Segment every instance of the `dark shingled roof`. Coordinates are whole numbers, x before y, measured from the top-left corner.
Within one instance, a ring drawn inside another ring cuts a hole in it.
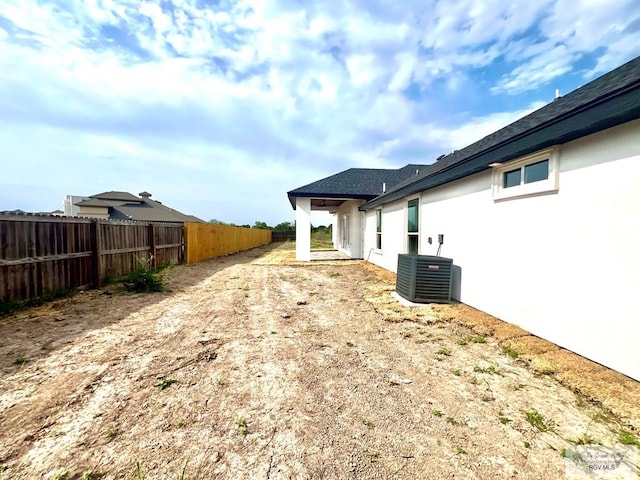
[[[107,192],[104,192],[96,195],[92,195],[91,198],[105,200],[128,201],[136,202],[140,202],[141,199],[127,192],[117,191],[111,191]]]
[[[125,201],[121,200],[120,201],[116,200],[105,200],[97,198],[90,198],[86,200],[83,200],[74,204],[78,206],[97,207],[111,207],[120,205]]]
[[[486,170],[489,164],[495,162],[505,162],[551,146],[568,142],[629,121],[640,118],[640,57],[633,60],[562,97],[509,125],[460,150],[450,154],[421,170],[420,175],[398,184],[362,207],[368,209]]]
[[[415,175],[423,169],[426,165],[410,164],[398,169],[380,169],[352,168],[290,191],[288,193],[289,200],[295,210],[295,197],[320,198],[342,198],[370,200],[383,193],[383,183],[386,183],[387,189]]]
[[[113,207],[110,213],[110,218],[122,220],[140,220],[156,222],[203,222],[203,220],[191,215],[187,215],[163,205],[156,201],[145,198],[141,203],[127,203],[119,206]]]
[[[191,215],[187,215],[164,205],[147,197],[141,198],[135,196],[127,192],[120,192],[112,191],[90,196],[89,199],[75,203],[79,206],[88,206],[109,208],[109,218],[115,220],[130,220],[154,222],[203,222],[203,220]]]

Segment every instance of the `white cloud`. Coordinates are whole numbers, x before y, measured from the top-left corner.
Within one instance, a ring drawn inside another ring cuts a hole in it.
[[[544,102],[536,102],[523,109],[514,111],[501,112],[497,112],[484,116],[474,117],[462,124],[455,127],[446,128],[436,123],[429,125],[425,128],[425,134],[430,142],[438,142],[443,149],[441,153],[447,153],[451,151],[461,149],[510,124],[515,121],[544,106]]]
[[[525,61],[508,74],[504,75],[492,91],[496,93],[506,92],[512,94],[535,89],[572,70],[575,62],[583,56],[602,50],[595,67],[586,75],[589,77],[609,70],[640,53],[640,44],[637,31],[629,30],[629,26],[640,21],[640,14],[635,0],[557,0],[552,6],[550,14],[542,18],[538,28],[543,40],[522,39],[509,47],[506,55],[511,61],[518,62]]]
[[[56,4],[38,0],[9,4],[0,0],[0,93],[0,158],[26,159],[30,168],[43,174],[31,182],[49,190],[53,178],[65,193],[93,193],[107,189],[149,190],[175,207],[191,193],[201,199],[193,208],[237,198],[233,211],[239,223],[250,223],[258,217],[275,222],[293,215],[283,194],[288,190],[352,166],[400,166],[407,161],[427,163],[447,149],[460,148],[527,111],[536,97],[525,97],[517,106],[506,107],[470,100],[491,88],[495,94],[527,93],[575,70],[575,62],[587,53],[600,52],[593,71],[612,68],[640,50],[637,33],[629,29],[635,15],[632,0],[616,1],[615,5],[544,0],[537,2],[411,1],[407,3],[329,0],[307,4],[285,0],[227,0],[218,3],[200,1],[72,0]],[[12,164],[3,170],[3,184],[24,182],[22,170]],[[469,113],[473,120],[460,124],[461,111],[481,106],[486,110]],[[496,81],[494,67],[511,70]],[[223,216],[195,210],[194,215]],[[251,197],[260,191],[260,203]]]
[[[504,76],[490,91],[497,93],[504,91],[513,94],[528,90],[537,89],[541,86],[571,70],[572,63],[576,60],[576,56],[572,54],[565,45],[559,45],[541,54],[535,56],[532,60],[517,67],[509,74]]]

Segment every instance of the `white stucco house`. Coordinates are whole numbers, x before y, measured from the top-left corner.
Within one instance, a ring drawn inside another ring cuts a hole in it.
[[[298,232],[296,258],[309,261],[309,216],[312,209],[327,209],[334,213],[334,240],[336,248],[354,258],[361,258],[396,272],[398,254],[442,255],[453,259],[461,274],[454,289],[458,300],[640,381],[640,308],[636,297],[640,292],[640,58],[637,58],[496,132],[429,165],[411,165],[398,170],[351,169],[287,193],[295,209]]]

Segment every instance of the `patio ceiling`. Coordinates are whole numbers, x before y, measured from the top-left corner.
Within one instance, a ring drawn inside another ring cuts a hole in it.
[[[311,198],[311,210],[320,211],[334,211],[338,209],[347,199],[322,198]]]

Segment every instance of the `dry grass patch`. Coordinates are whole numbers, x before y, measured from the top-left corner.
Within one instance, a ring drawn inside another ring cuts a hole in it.
[[[572,390],[581,394],[591,402],[604,408],[618,418],[622,423],[640,431],[640,383],[560,347],[553,343],[533,335],[523,329],[463,304],[432,304],[417,308],[404,307],[389,295],[395,288],[396,275],[372,264],[365,263],[364,267],[374,273],[381,284],[369,288],[366,298],[388,322],[412,321],[450,328],[456,324],[464,326],[481,336],[490,336],[498,340],[499,346],[517,354],[517,362],[526,362],[533,371],[543,375],[549,375]],[[457,345],[464,345],[467,341],[461,341]]]

